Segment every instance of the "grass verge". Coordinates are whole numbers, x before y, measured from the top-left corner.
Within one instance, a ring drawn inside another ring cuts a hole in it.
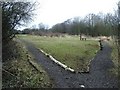
[[[112,50],[111,57],[114,64],[114,68],[111,69],[110,71],[111,71],[113,75],[118,76],[118,75],[120,72],[118,68],[120,67],[118,63],[118,50],[117,45],[113,42],[115,41],[111,41],[110,44],[110,45],[112,48]]]
[[[34,59],[26,49],[23,44],[19,43],[21,42],[12,41],[12,42],[9,47],[11,48],[13,49],[11,49],[13,53],[11,53],[12,55],[12,57],[6,60],[5,61],[2,66],[3,66],[3,70],[2,77],[3,75],[2,82],[3,88],[10,88],[14,87],[27,88],[49,88],[53,87],[52,81],[50,79],[47,74],[40,65],[36,64],[35,60]],[[30,62],[32,62],[32,66],[31,64]],[[37,66],[37,70],[36,68]]]
[[[86,71],[90,60],[96,55],[96,51],[99,49],[98,42],[94,40],[81,41],[80,42],[79,37],[75,36],[57,37],[43,37],[39,36],[25,35],[19,35],[18,37],[25,40],[34,43],[37,48],[42,49],[47,53],[51,55],[55,58],[69,67],[70,67],[76,70],[77,71]]]

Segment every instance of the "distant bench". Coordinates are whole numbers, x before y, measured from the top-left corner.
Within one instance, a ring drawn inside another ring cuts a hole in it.
[[[82,36],[80,36],[80,40],[85,40],[86,42],[86,37]]]
[[[81,40],[86,40],[86,37],[82,37],[84,38],[81,38]]]

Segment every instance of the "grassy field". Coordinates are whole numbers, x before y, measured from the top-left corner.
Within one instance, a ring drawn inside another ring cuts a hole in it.
[[[98,43],[99,42],[94,40],[80,41],[78,36],[74,36],[58,37],[44,37],[40,36],[26,35],[19,35],[18,37],[22,39],[26,40],[35,44],[37,48],[42,49],[46,52],[50,54],[55,58],[61,62],[74,69],[77,71],[86,71],[87,69],[88,64],[91,59],[96,55],[96,52],[99,48]]]
[[[45,88],[52,87],[52,82],[49,77],[48,75],[43,69],[40,65],[37,65],[37,66],[39,69],[39,71],[31,65],[28,61],[29,60],[35,63],[36,63],[34,59],[30,53],[25,49],[27,48],[25,48],[23,43],[17,41],[17,44],[16,41],[14,41],[9,45],[12,45],[8,47],[11,47],[12,50],[11,51],[12,58],[9,58],[11,59],[5,61],[3,64],[3,71],[2,76],[3,74],[2,82],[3,88],[19,87],[24,88],[22,87],[27,88]]]

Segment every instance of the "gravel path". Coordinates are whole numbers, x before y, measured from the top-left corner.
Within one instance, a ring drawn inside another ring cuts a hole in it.
[[[86,89],[87,88],[117,88],[117,78],[116,78],[113,76],[109,74],[108,69],[112,68],[113,67],[113,63],[111,59],[110,58],[111,49],[107,44],[106,42],[102,43],[104,44],[104,46],[103,50],[98,52],[94,59],[92,61],[90,67],[90,72],[88,73],[80,73],[82,74],[78,73],[79,74],[75,73],[72,73],[68,71],[66,71],[62,68],[56,64],[43,54],[31,43],[27,41],[25,41],[21,40],[25,43],[28,50],[28,51],[32,53],[36,60],[37,60],[38,64],[41,64],[42,66],[47,72],[51,78],[54,82],[55,84],[55,88],[80,88],[80,85],[84,85]]]

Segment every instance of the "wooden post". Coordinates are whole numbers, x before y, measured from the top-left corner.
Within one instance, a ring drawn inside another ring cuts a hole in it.
[[[100,48],[100,50],[103,50],[102,40],[99,40]]]
[[[82,39],[82,35],[80,33],[80,41]]]

